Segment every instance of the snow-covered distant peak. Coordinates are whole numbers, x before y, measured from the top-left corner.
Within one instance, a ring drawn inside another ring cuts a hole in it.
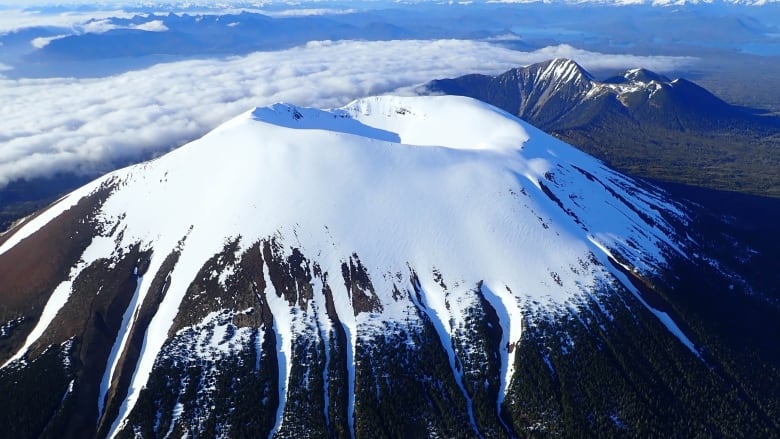
[[[539,66],[541,70],[540,74],[540,78],[545,79],[553,79],[568,84],[581,84],[590,81],[594,79],[586,70],[573,60],[566,58],[557,58],[544,63],[540,63]]]
[[[645,69],[639,68],[635,68],[627,71],[623,76],[626,81],[639,84],[640,83],[644,84],[653,82],[666,83],[670,82],[670,79],[665,76],[656,73]]]

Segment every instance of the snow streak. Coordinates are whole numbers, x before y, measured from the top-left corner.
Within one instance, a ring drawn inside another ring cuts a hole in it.
[[[463,375],[452,344],[452,334],[445,328],[444,321],[450,321],[444,300],[445,294],[428,294],[427,289],[418,283],[414,287],[420,294],[420,302],[416,299],[414,294],[410,295],[411,299],[415,304],[421,313],[426,315],[436,331],[442,346],[447,354],[450,367],[456,382],[460,390],[466,401],[470,424],[475,433],[481,438],[482,436],[477,426],[473,411],[473,402],[463,383]],[[433,298],[438,300],[430,300]]]

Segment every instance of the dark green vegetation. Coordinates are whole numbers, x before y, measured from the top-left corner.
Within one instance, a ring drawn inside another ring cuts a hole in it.
[[[276,369],[273,342],[261,333],[254,332],[239,351],[233,355],[221,358],[201,358],[192,354],[192,350],[197,348],[192,338],[195,331],[209,332],[215,330],[213,326],[190,328],[168,344],[166,356],[157,360],[156,367],[129,420],[134,429],[124,429],[118,437],[134,437],[138,432],[144,437],[162,437],[169,433],[174,437],[180,437],[188,432],[209,437],[226,434],[230,437],[267,437],[274,424],[278,402]],[[218,323],[225,323],[231,316],[222,315]],[[239,330],[235,325],[229,324],[230,331]],[[255,349],[258,344],[264,345],[262,352]],[[177,418],[173,418],[173,413],[178,413]]]
[[[426,86],[429,92],[470,96],[494,105],[601,159],[614,168],[636,176],[721,190],[780,197],[780,118],[749,109],[729,105],[699,86],[683,79],[673,81],[648,71],[634,71],[600,82],[575,63],[565,60],[555,60],[509,71],[495,77],[476,75],[433,81]]]
[[[674,77],[681,76],[686,77],[709,90],[726,101],[744,107],[768,109],[776,115],[780,115],[780,75],[776,74],[780,66],[780,57],[774,56],[760,56],[743,53],[732,52],[727,55],[716,55],[712,57],[702,58],[700,63],[695,68],[675,73]]]
[[[699,204],[693,210],[695,220],[687,228],[709,253],[717,256],[717,264],[695,263],[680,257],[673,259],[669,275],[641,281],[654,292],[653,303],[684,324],[682,328],[693,340],[703,355],[702,361],[689,354],[681,344],[672,341],[659,325],[629,293],[612,296],[604,305],[612,319],[592,305],[581,306],[579,318],[563,315],[553,318],[533,320],[526,330],[515,361],[518,368],[506,409],[519,415],[512,418],[514,428],[532,436],[605,437],[780,437],[780,357],[775,336],[780,330],[780,277],[776,269],[780,264],[780,235],[765,233],[780,220],[780,200],[673,185],[666,189]]]
[[[628,436],[633,437],[770,437],[778,434],[777,408],[774,397],[780,389],[777,380],[778,368],[760,360],[753,364],[761,369],[743,369],[738,377],[733,369],[714,364],[700,361],[662,330],[660,323],[629,295],[621,297],[636,313],[629,312],[618,298],[605,305],[615,319],[610,321],[594,307],[584,307],[580,320],[563,317],[539,321],[530,326],[519,348],[516,363],[519,369],[515,377],[505,411],[517,415],[510,418],[516,430],[541,436],[600,437]],[[745,389],[746,383],[767,379],[772,390]],[[718,355],[728,355],[729,367],[739,354],[718,349]],[[718,337],[711,337],[704,343],[721,343]],[[739,368],[748,365],[740,358]],[[762,378],[749,376],[758,372]]]
[[[64,430],[64,417],[72,413],[71,395],[68,390],[70,380],[74,377],[65,365],[65,360],[69,354],[68,350],[69,344],[52,346],[46,350],[37,358],[24,367],[9,367],[0,371],[0,421],[3,426],[0,436],[10,438],[32,438],[41,437],[52,438],[61,437]]]

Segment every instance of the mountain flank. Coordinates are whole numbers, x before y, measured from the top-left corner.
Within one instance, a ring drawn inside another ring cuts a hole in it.
[[[17,226],[0,241],[0,424],[8,437],[78,438],[193,437],[352,438],[416,437],[501,438],[547,436],[598,437],[773,437],[780,431],[780,360],[774,335],[780,332],[780,303],[771,278],[776,255],[699,206],[678,200],[663,189],[612,170],[602,162],[499,109],[471,98],[453,96],[383,97],[360,99],[342,108],[325,110],[281,104],[252,109],[195,141],[154,160],[118,170],[81,187]]]

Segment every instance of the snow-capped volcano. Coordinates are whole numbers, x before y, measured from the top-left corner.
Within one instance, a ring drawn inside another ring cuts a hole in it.
[[[595,159],[501,111],[468,97],[370,97],[330,111],[279,104],[249,111],[197,140],[153,161],[116,171],[78,190],[6,235],[0,247],[0,285],[16,288],[3,311],[2,370],[18,374],[55,354],[64,360],[60,412],[78,407],[82,416],[49,421],[44,428],[101,436],[211,434],[370,436],[384,427],[376,421],[377,410],[416,412],[402,428],[422,428],[429,434],[495,437],[517,434],[516,390],[520,343],[525,328],[540,319],[579,314],[594,307],[611,322],[617,297],[624,308],[647,314],[692,361],[701,363],[701,354],[674,316],[659,308],[664,301],[647,298],[647,280],[668,269],[668,258],[686,259],[690,243],[680,229],[687,216],[655,189],[614,172]],[[399,392],[420,389],[427,399],[398,402]],[[446,407],[452,418],[430,420],[437,407]],[[420,370],[399,375],[403,364]],[[40,264],[40,255],[51,255],[49,264]],[[252,411],[235,401],[250,401]]]

